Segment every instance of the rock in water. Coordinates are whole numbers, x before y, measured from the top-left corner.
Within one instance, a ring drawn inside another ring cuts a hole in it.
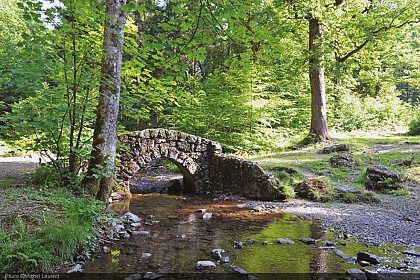
[[[361,252],[357,253],[357,262],[365,261],[370,263],[371,264],[375,265],[380,263],[381,261],[379,257],[373,254],[366,252]]]
[[[197,270],[208,270],[216,268],[216,264],[214,262],[210,261],[198,261],[196,266]]]
[[[124,214],[123,217],[128,223],[139,223],[141,222],[141,218],[140,218],[136,215],[130,212],[128,212]]]

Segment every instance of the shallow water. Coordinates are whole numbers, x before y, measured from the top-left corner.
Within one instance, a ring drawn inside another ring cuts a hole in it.
[[[292,279],[314,279],[314,275],[322,275],[323,279],[335,279],[337,275],[344,276],[349,268],[363,268],[358,264],[341,258],[324,246],[327,240],[334,241],[335,246],[350,257],[355,257],[357,252],[368,251],[382,257],[383,261],[380,266],[375,267],[369,266],[365,269],[373,269],[385,272],[419,272],[419,257],[411,257],[398,253],[408,248],[398,248],[390,244],[379,247],[359,243],[352,237],[344,238],[342,232],[331,229],[326,230],[316,222],[306,221],[292,214],[284,213],[279,209],[266,209],[260,212],[244,207],[244,202],[206,196],[181,196],[162,194],[135,195],[130,199],[113,203],[111,208],[121,215],[129,211],[141,217],[143,222],[140,230],[150,231],[150,237],[131,236],[128,240],[116,240],[107,245],[111,251],[107,254],[99,253],[94,255],[94,260],[85,264],[84,273],[120,273],[112,277],[121,279],[130,274],[151,271],[159,273],[184,273],[183,277],[177,274],[175,279],[205,276],[211,279],[213,274],[196,270],[197,260],[212,260],[218,265],[211,273],[218,273],[216,279],[220,279],[220,273],[232,273],[231,265],[237,266],[262,279],[286,279],[293,275]],[[223,256],[229,256],[230,264],[223,264],[212,258],[211,250],[217,248],[224,249]],[[281,245],[276,243],[276,238],[291,238],[295,244]],[[204,209],[214,214],[210,220],[203,220],[199,209]],[[303,237],[317,238],[317,243],[309,245],[298,241]],[[234,240],[244,244],[242,249],[233,249]],[[408,278],[406,274],[401,279],[416,279],[420,274],[410,274]],[[255,241],[252,245],[245,242],[250,238]],[[243,277],[237,272],[234,277]],[[233,278],[231,274],[227,279]]]
[[[273,279],[273,273],[293,273],[294,276],[299,275],[304,279],[314,278],[308,273],[344,273],[351,268],[361,268],[359,264],[349,262],[339,257],[330,250],[325,250],[325,240],[333,240],[338,248],[349,256],[354,256],[361,251],[370,251],[380,256],[388,256],[383,265],[385,270],[409,264],[410,269],[401,269],[397,271],[413,271],[412,267],[419,266],[418,258],[412,258],[407,261],[407,256],[393,252],[394,247],[374,247],[356,242],[352,238],[344,239],[340,232],[328,231],[315,222],[309,222],[291,214],[283,213],[278,209],[259,212],[243,207],[241,201],[218,199],[206,196],[178,196],[162,194],[147,194],[143,195],[133,195],[133,199],[113,203],[112,208],[121,215],[129,211],[143,218],[141,230],[150,230],[150,236],[146,237],[133,236],[128,240],[114,242],[108,246],[112,252],[108,254],[99,253],[94,255],[94,260],[85,264],[84,271],[88,273],[124,273],[120,275],[151,271],[159,273],[195,273],[205,275],[209,272],[196,272],[196,262],[202,260],[212,260],[218,265],[211,273],[233,273],[229,265],[219,263],[211,256],[211,250],[218,248],[225,250],[224,256],[229,256],[231,265],[238,266],[262,279]],[[281,245],[276,243],[276,238],[290,238],[296,242],[290,245]],[[316,244],[310,245],[297,241],[303,237],[310,237],[318,240]],[[203,220],[199,209],[204,209],[214,214],[210,220]],[[242,250],[233,248],[234,241],[240,241],[244,243]],[[251,237],[255,244],[249,244],[245,241]]]

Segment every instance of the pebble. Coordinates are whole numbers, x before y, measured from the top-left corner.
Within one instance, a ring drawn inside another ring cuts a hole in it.
[[[234,241],[234,246],[233,244],[234,249],[242,249],[243,247],[243,243],[238,241]]]
[[[131,225],[129,226],[134,227],[140,227],[141,225],[141,223],[131,223]]]
[[[310,244],[315,244],[316,240],[312,238],[299,238],[299,241],[303,242],[301,243]]]
[[[214,262],[210,261],[198,261],[196,266],[197,270],[207,270],[216,268],[216,264]]]
[[[212,215],[212,213],[208,212],[207,212],[203,214],[202,218],[203,220],[207,220],[211,219]]]
[[[148,231],[133,231],[132,234],[134,236],[139,236],[146,237],[150,236],[150,232]]]
[[[229,256],[225,256],[221,258],[220,261],[222,263],[230,263],[230,260]]]
[[[232,270],[242,275],[248,275],[248,272],[245,270],[237,266],[233,265],[231,267]]]
[[[222,249],[213,249],[212,252],[213,259],[214,257],[215,259],[220,260],[222,258],[222,254],[226,252]]]
[[[104,254],[108,254],[110,252],[108,247],[106,246],[105,245],[102,249],[102,251]]]
[[[128,212],[124,214],[123,217],[127,222],[132,223],[139,223],[141,222],[141,218],[140,218],[136,215],[130,212]]]
[[[80,264],[77,264],[69,270],[68,269],[67,274],[78,273],[83,272],[83,270]]]
[[[255,242],[255,240],[251,238],[248,238],[246,242],[248,244],[254,244]]]
[[[152,254],[150,253],[143,253],[141,257],[142,258],[148,258],[152,256]]]

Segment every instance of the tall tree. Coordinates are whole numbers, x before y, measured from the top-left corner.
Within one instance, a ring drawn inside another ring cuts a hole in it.
[[[91,194],[100,200],[107,202],[109,197],[114,180],[113,173],[115,164],[115,160],[117,140],[117,123],[119,111],[119,105],[121,82],[122,60],[122,53],[124,38],[124,29],[128,14],[120,8],[126,4],[126,0],[106,0],[106,13],[104,29],[104,56],[102,61],[99,104],[98,105],[96,122],[93,139],[93,148],[89,165],[88,173],[83,185],[91,189]]]
[[[309,18],[309,71],[311,94],[311,122],[310,133],[314,135],[316,141],[322,141],[330,139],[328,131],[327,120],[326,95],[325,91],[324,70],[324,36],[322,26],[317,18]]]

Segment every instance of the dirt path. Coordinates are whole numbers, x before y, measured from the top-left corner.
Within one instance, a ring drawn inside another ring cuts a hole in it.
[[[26,157],[0,157],[0,178],[3,177],[7,176],[8,177],[12,176],[16,176],[29,172],[33,170],[39,166],[39,158],[38,156],[34,156],[28,157],[30,156]]]

